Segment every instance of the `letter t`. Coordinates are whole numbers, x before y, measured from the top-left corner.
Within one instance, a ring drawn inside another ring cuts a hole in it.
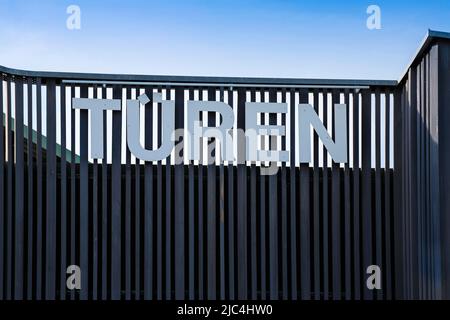
[[[121,110],[121,99],[100,99],[78,98],[73,98],[72,103],[73,109],[78,109],[89,110],[91,114],[91,148],[90,159],[103,159],[104,155],[103,154],[103,111],[108,110]]]

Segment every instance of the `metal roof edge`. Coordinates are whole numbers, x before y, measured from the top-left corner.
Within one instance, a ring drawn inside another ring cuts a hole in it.
[[[441,39],[442,40],[450,40],[450,32],[437,31],[435,30],[428,29],[428,30],[425,36],[421,42],[421,43],[416,51],[416,52],[410,60],[410,62],[406,67],[400,78],[399,78],[397,82],[400,83],[404,80],[408,73],[408,71],[414,64],[430,46],[433,42],[433,41]]]
[[[184,84],[188,82],[193,86],[198,85],[224,85],[228,86],[239,85],[247,85],[250,87],[253,85],[279,85],[294,86],[298,85],[335,86],[393,86],[397,85],[397,80],[380,80],[358,79],[343,79],[291,78],[273,78],[251,77],[221,77],[199,76],[182,76],[160,75],[117,74],[83,73],[59,72],[37,71],[30,71],[10,68],[0,65],[0,72],[7,74],[18,76],[31,77],[54,78],[70,82],[70,80],[91,80],[99,82],[138,82],[159,83]]]

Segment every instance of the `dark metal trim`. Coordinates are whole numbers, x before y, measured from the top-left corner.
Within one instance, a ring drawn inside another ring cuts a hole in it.
[[[392,80],[370,80],[348,79],[308,79],[286,78],[267,78],[245,77],[220,77],[198,76],[181,76],[159,75],[143,75],[121,74],[74,73],[66,72],[55,72],[22,70],[5,67],[0,65],[0,72],[15,76],[31,77],[52,78],[62,80],[71,84],[74,80],[78,81],[89,80],[91,84],[94,80],[102,83],[114,81],[118,84],[123,84],[123,82],[130,82],[135,83],[139,82],[154,83],[184,84],[212,86],[223,85],[231,86],[236,85],[245,85],[250,87],[263,85],[268,86],[278,85],[279,86],[294,86],[303,85],[328,86],[396,86],[398,81]]]

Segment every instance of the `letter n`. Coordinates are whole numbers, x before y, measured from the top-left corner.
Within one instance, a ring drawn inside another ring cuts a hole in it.
[[[299,133],[300,139],[299,143],[300,159],[300,163],[307,163],[311,162],[311,131],[310,129],[311,125],[335,162],[340,163],[347,163],[347,127],[346,104],[334,104],[334,114],[335,142],[331,138],[319,117],[310,104],[299,104],[298,117]]]

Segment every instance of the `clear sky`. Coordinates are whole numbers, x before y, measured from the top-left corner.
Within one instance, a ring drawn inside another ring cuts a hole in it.
[[[315,78],[397,79],[406,67],[428,29],[450,31],[450,0],[375,0],[371,1],[357,0],[277,0],[190,0],[158,1],[144,0],[111,1],[74,0],[70,1],[44,0],[34,1],[12,0],[0,0],[0,65],[14,68],[45,71],[61,71],[184,75],[237,76]],[[67,7],[73,3],[81,8],[81,30],[70,30],[66,27]],[[366,27],[367,7],[373,3],[381,8],[381,30],[370,30]]]

